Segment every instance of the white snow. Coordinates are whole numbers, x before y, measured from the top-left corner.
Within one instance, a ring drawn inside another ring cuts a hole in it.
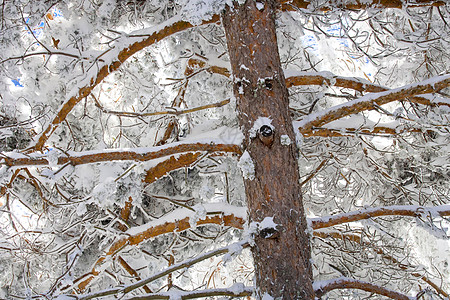
[[[280,139],[281,145],[288,146],[292,143],[292,142],[289,136],[287,135],[281,135]]]
[[[271,228],[276,229],[277,225],[273,220],[273,217],[266,217],[262,220],[264,221],[259,222],[258,230],[259,228],[259,230]]]
[[[274,300],[274,298],[269,294],[268,293],[264,293],[263,298],[262,296],[262,300]]]
[[[242,155],[240,159],[239,158],[238,166],[242,172],[244,178],[250,180],[254,180],[255,176],[255,167],[253,162],[248,151],[245,151]]]
[[[264,125],[268,126],[273,130],[276,128],[272,125],[272,121],[271,118],[267,117],[259,117],[254,123],[252,127],[249,131],[249,137],[252,138],[256,138],[260,128]]]
[[[136,235],[149,229],[150,228],[167,223],[173,222],[187,218],[195,218],[198,213],[197,211],[193,211],[186,208],[177,209],[161,218],[149,222],[140,226],[133,227],[126,231],[126,235]],[[234,206],[226,203],[204,203],[201,208],[196,208],[204,214],[211,213],[222,213],[225,215],[233,215],[240,218],[246,219],[246,208]]]

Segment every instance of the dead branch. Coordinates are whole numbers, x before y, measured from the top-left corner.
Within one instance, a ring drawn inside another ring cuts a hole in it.
[[[56,129],[66,118],[75,105],[90,94],[92,90],[110,74],[115,71],[130,57],[139,51],[169,36],[187,29],[194,27],[191,23],[180,20],[172,23],[169,19],[168,25],[157,31],[145,37],[145,39],[140,39],[132,44],[127,46],[119,52],[115,60],[100,68],[99,71],[92,75],[87,84],[80,88],[79,87],[78,93],[67,100],[49,125],[41,134],[33,148],[34,150],[41,151],[44,145],[50,136]],[[217,14],[208,21],[204,21],[202,24],[208,24],[217,22],[220,18]]]
[[[214,152],[233,153],[240,154],[241,152],[239,145],[233,144],[196,143],[189,144],[184,143],[175,143],[170,146],[162,146],[150,148],[137,148],[130,150],[119,150],[115,149],[99,151],[73,152],[67,152],[65,156],[59,156],[56,162],[59,165],[70,164],[74,166],[84,164],[114,161],[146,161],[179,153],[201,151]],[[50,160],[47,155],[43,154],[29,155],[20,155],[16,153],[11,153],[13,156],[8,157],[8,153],[3,153],[3,157],[0,163],[9,166],[44,166],[51,165]]]
[[[317,299],[318,297],[320,300],[323,295],[333,290],[338,289],[357,289],[366,291],[370,293],[374,293],[388,297],[392,299],[401,300],[412,300],[412,297],[407,296],[403,294],[374,284],[350,278],[342,277],[336,279],[323,282],[319,282],[314,285]]]

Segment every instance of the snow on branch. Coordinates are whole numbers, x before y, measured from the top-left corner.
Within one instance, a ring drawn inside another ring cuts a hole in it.
[[[100,274],[99,267],[104,263],[107,258],[116,254],[127,246],[137,245],[144,241],[157,236],[169,233],[184,231],[190,228],[194,225],[199,226],[210,224],[216,224],[225,226],[229,226],[242,229],[245,222],[246,214],[246,209],[241,207],[232,206],[224,203],[210,203],[202,205],[205,209],[206,213],[205,217],[199,218],[196,211],[185,208],[181,208],[174,211],[161,218],[143,225],[132,228],[125,232],[127,236],[113,243],[106,253],[96,261],[89,275],[83,279],[75,280],[75,282],[80,281],[77,285],[79,290],[83,291],[92,280]]]
[[[187,109],[179,109],[171,106],[171,109],[164,111],[151,112],[141,113],[125,111],[118,111],[110,110],[105,108],[96,100],[96,105],[103,113],[115,115],[122,117],[135,117],[139,118],[146,117],[164,115],[172,115],[177,116],[212,108],[216,108],[221,107],[229,103],[230,103],[230,99],[227,99],[214,103],[209,104]]]
[[[317,85],[322,85],[333,86],[355,90],[361,92],[376,93],[390,90],[383,86],[374,84],[366,80],[354,77],[344,77],[333,74],[330,72],[303,72],[301,71],[285,70],[286,86],[289,88],[294,86]],[[422,96],[416,96],[409,99],[412,102],[430,106],[441,105],[450,106],[450,102],[448,99],[432,97],[429,95],[424,95]]]
[[[380,92],[388,90],[388,89],[382,86],[374,84],[366,80],[356,78],[352,77],[344,77],[335,75],[330,72],[305,72],[289,70],[285,70],[286,86],[289,88],[294,86],[313,85],[323,85],[334,86],[356,90],[362,92]]]
[[[357,234],[338,231],[314,231],[312,236],[324,239],[333,239],[345,241],[351,241],[355,243],[364,245],[370,247],[379,255],[385,260],[390,262],[401,270],[405,271],[412,270],[417,270],[417,266],[413,266],[405,263],[404,261],[400,261],[391,255],[387,253],[381,248],[377,247],[370,243],[365,242],[360,234]],[[450,295],[445,291],[437,284],[424,275],[419,272],[413,272],[409,274],[422,280],[432,287],[438,293],[445,297]]]
[[[294,11],[300,9],[306,9],[310,11],[321,11],[326,12],[332,10],[333,8],[348,9],[352,10],[365,9],[369,7],[380,8],[401,8],[410,7],[437,6],[444,6],[447,2],[440,0],[427,0],[415,1],[393,0],[368,0],[340,1],[324,1],[320,2],[320,6],[315,6],[313,1],[303,0],[279,0],[282,10],[290,11]]]
[[[394,128],[387,127],[381,126],[377,126],[372,128],[347,128],[343,129],[321,128],[315,128],[310,132],[305,132],[302,134],[306,137],[314,136],[327,137],[335,137],[350,136],[355,134],[364,135],[394,135],[405,132],[422,132],[422,130],[414,128],[398,130]]]
[[[77,152],[71,151],[56,153],[59,150],[52,150],[45,154],[33,153],[28,155],[12,152],[0,153],[0,165],[5,165],[10,167],[25,166],[45,166],[64,165],[68,164],[75,165],[115,161],[147,161],[175,154],[199,151],[213,152],[234,153],[240,154],[241,150],[238,144],[226,144],[216,143],[212,140],[208,143],[199,142],[195,143],[179,142],[163,146],[159,146],[148,148],[120,149],[92,150],[94,151]]]
[[[237,249],[241,249],[245,248],[249,246],[249,242],[246,240],[244,240],[239,242],[231,244],[231,245],[213,250],[176,264],[175,264],[144,279],[139,280],[133,283],[128,285],[96,292],[90,293],[83,296],[76,298],[79,300],[86,300],[121,293],[128,293],[132,291],[148,284],[156,280],[172,273],[178,270],[182,269],[187,268],[197,263],[218,255],[234,252],[236,248]]]
[[[367,292],[382,295],[388,297],[392,299],[401,300],[410,300],[417,299],[414,297],[410,297],[401,293],[397,292],[381,286],[366,282],[350,278],[344,277],[340,277],[340,278],[323,281],[314,282],[313,286],[316,294],[316,297],[320,299],[323,295],[333,290],[338,289],[356,289],[363,290]]]
[[[200,157],[202,153],[200,152],[196,152],[194,153],[188,153],[177,156],[179,157],[172,156],[168,159],[147,170],[144,182],[148,184],[154,182],[158,179],[169,173],[169,172],[179,168],[188,166],[197,161]]]
[[[223,288],[209,289],[190,291],[173,291],[154,293],[138,296],[130,298],[124,298],[127,300],[168,299],[195,299],[205,297],[223,296],[236,297],[240,297],[251,296],[255,291],[255,287],[249,287],[239,283],[235,283],[234,285],[228,288]]]
[[[347,102],[316,113],[311,114],[305,117],[300,122],[295,122],[295,126],[298,126],[301,133],[306,133],[310,132],[315,128],[320,127],[326,124],[344,117],[364,111],[371,110],[377,106],[386,104],[395,101],[401,100],[418,95],[432,93],[443,89],[450,86],[450,74],[439,76],[417,83],[386,91],[368,94],[358,99]]]
[[[70,94],[68,98],[59,109],[58,112],[46,129],[42,132],[33,148],[38,151],[41,151],[44,145],[50,136],[56,129],[60,123],[64,121],[69,113],[75,106],[79,102],[90,94],[92,90],[110,74],[118,69],[126,60],[139,51],[169,36],[196,26],[188,22],[181,20],[181,16],[175,16],[160,24],[149,29],[140,30],[133,33],[121,36],[115,43],[115,47],[102,57],[104,61],[99,63],[99,68],[91,68],[90,72],[86,74],[86,79],[79,83],[75,91]],[[220,17],[216,15],[201,24],[207,24],[217,22]]]
[[[317,218],[309,218],[308,221],[314,230],[334,226],[340,224],[358,221],[375,217],[386,216],[404,216],[417,217],[427,215],[444,217],[446,216],[450,216],[450,205],[444,205],[433,207],[426,207],[414,205],[399,205],[395,206],[389,206],[369,208],[347,213],[340,214]]]

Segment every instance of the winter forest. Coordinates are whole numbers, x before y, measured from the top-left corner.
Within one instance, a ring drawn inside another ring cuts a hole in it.
[[[71,300],[104,299],[286,299],[449,299],[450,285],[450,5],[446,0],[52,0],[35,1],[11,0],[0,3],[0,299],[48,299]]]

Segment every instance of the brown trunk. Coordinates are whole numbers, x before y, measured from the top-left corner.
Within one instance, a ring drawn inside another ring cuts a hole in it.
[[[223,16],[223,25],[225,29],[234,81],[234,93],[237,100],[238,119],[245,136],[244,148],[249,153],[255,168],[254,179],[250,175],[245,181],[246,196],[248,203],[250,222],[261,222],[267,217],[272,217],[277,226],[277,230],[263,230],[255,235],[255,244],[252,248],[256,272],[256,282],[260,298],[266,293],[275,298],[290,299],[314,299],[309,240],[300,189],[295,138],[288,107],[288,94],[278,52],[274,16],[276,4],[274,0],[261,1],[247,0],[243,5],[235,4],[234,8],[228,7]],[[265,124],[255,123],[261,117],[270,118],[273,132]],[[255,130],[263,127],[264,135],[259,131],[255,134]],[[286,140],[287,135],[291,141],[290,145]]]

